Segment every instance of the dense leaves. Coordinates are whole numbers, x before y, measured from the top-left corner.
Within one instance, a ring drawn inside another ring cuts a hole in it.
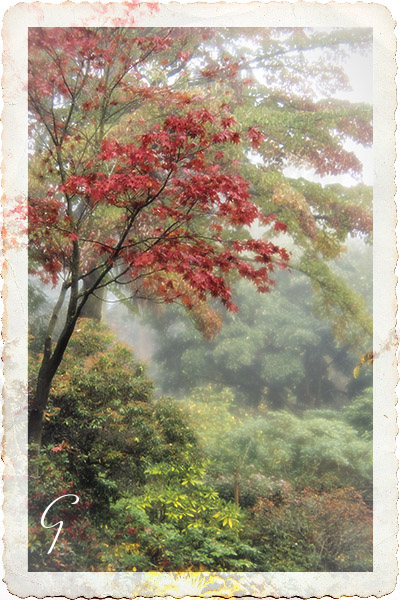
[[[209,469],[210,479],[224,497],[234,500],[235,482],[238,489],[240,503],[251,504],[257,495],[283,478],[295,483],[297,487],[311,486],[316,489],[327,489],[342,485],[354,485],[363,493],[364,499],[370,501],[372,496],[371,479],[371,440],[366,436],[362,436],[345,421],[356,423],[363,420],[370,427],[372,416],[371,407],[366,398],[361,398],[345,410],[343,416],[335,411],[308,410],[300,418],[285,411],[270,411],[263,409],[252,411],[235,407],[234,401],[228,389],[219,390],[208,386],[194,391],[190,397],[182,401],[183,409],[198,435],[199,441],[213,460]]]
[[[32,476],[30,484],[30,560],[32,569],[109,570],[170,570],[194,567],[217,569],[244,569],[253,566],[247,557],[255,553],[237,538],[241,517],[237,508],[220,498],[217,491],[203,482],[205,469],[193,430],[183,418],[181,410],[170,400],[154,402],[152,398],[151,382],[146,378],[143,365],[135,361],[131,351],[117,343],[108,330],[90,321],[82,320],[54,382],[44,435],[44,451],[39,459],[44,478],[39,481]],[[61,510],[65,525],[61,543],[49,557],[45,555],[51,544],[51,534],[40,526],[41,515],[51,499],[73,492],[81,497],[78,510],[67,505],[53,510]],[[94,550],[88,554],[84,549],[89,542]]]
[[[370,466],[371,438],[363,433],[369,426],[371,415],[364,397],[341,414],[310,410],[301,418],[282,412],[238,410],[231,392],[210,387],[197,390],[192,397],[178,403],[171,399],[155,400],[143,364],[104,327],[84,319],[74,335],[51,391],[51,401],[45,424],[43,451],[39,459],[43,476],[37,480],[31,463],[29,516],[30,520],[30,569],[35,570],[137,571],[206,570],[232,571],[281,570],[367,570],[371,569],[371,477]],[[65,524],[53,552],[47,555],[55,530],[42,528],[40,519],[49,502],[65,494],[77,494],[81,500],[74,506],[66,497],[54,505],[47,518],[48,526],[62,518]],[[360,428],[360,435],[349,423]]]
[[[299,494],[287,487],[284,497],[277,503],[268,498],[262,499],[254,509],[254,537],[261,546],[264,541],[263,563],[270,571],[372,571],[372,563],[370,550],[372,542],[372,515],[360,496],[353,488],[345,488],[323,493],[306,488]]]
[[[239,314],[220,315],[212,305],[206,317],[215,334],[219,328],[214,313],[220,317],[223,326],[217,336],[205,336],[194,330],[184,311],[177,308],[172,310],[146,311],[147,319],[154,342],[153,369],[155,378],[164,393],[186,394],[195,386],[202,386],[211,383],[232,389],[237,403],[256,406],[264,403],[275,409],[286,408],[295,411],[311,408],[338,407],[371,383],[371,368],[365,365],[355,381],[352,372],[359,362],[361,351],[368,351],[372,343],[369,333],[370,322],[363,297],[359,299],[349,287],[345,294],[342,286],[324,286],[325,310],[332,309],[338,321],[333,323],[323,319],[320,299],[312,294],[309,280],[293,269],[292,273],[283,272],[278,276],[276,289],[263,299],[248,285],[243,282],[235,288]],[[345,265],[339,260],[333,265],[337,273],[349,279],[354,290],[362,289],[366,300],[370,299],[372,276],[368,255],[357,247],[348,251]],[[334,311],[334,294],[343,296],[335,301],[348,304],[347,318]],[[349,319],[357,312],[365,314],[364,333]],[[330,273],[329,281],[339,275]],[[349,335],[341,336],[346,328]]]
[[[133,489],[142,481],[149,460],[177,460],[181,448],[194,442],[194,437],[171,403],[160,402],[154,405],[150,401],[152,397],[152,383],[146,375],[144,366],[136,361],[129,348],[118,343],[107,329],[89,320],[81,320],[80,325],[71,341],[71,345],[52,386],[49,407],[45,414],[46,426],[43,442],[46,446],[50,445],[50,452],[64,456],[74,482],[81,491],[85,489],[99,510],[108,506],[110,501],[124,490]]]

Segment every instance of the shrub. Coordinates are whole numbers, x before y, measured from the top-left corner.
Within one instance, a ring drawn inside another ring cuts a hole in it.
[[[353,488],[349,487],[320,493],[314,489],[307,488],[299,492],[288,493],[277,502],[268,497],[260,500],[254,509],[250,538],[257,548],[263,552],[263,563],[257,566],[263,570],[282,571],[372,571],[372,512],[364,502],[360,494]]]

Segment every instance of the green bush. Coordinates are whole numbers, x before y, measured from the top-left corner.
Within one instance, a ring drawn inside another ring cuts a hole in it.
[[[72,480],[65,463],[65,455],[61,453],[54,453],[48,448],[44,448],[39,460],[41,476],[37,477],[30,476],[28,490],[28,517],[29,521],[28,554],[28,567],[30,571],[86,571],[95,570],[95,566],[99,561],[98,555],[100,546],[101,534],[99,527],[93,524],[93,504],[91,498],[84,493]],[[43,513],[52,501],[66,494],[76,494],[79,498],[79,503],[72,505],[74,498],[65,498],[58,501],[48,512],[46,516],[45,525],[49,526],[62,520],[63,527],[52,552],[48,554],[58,528],[44,528],[41,524],[41,518]]]
[[[253,520],[248,532],[248,543],[252,542],[263,554],[262,562],[257,565],[258,569],[272,571],[372,571],[372,512],[367,506],[358,492],[351,487],[322,492],[309,488],[297,492],[293,489],[278,501],[267,497],[259,501],[253,510]]]
[[[137,361],[131,349],[117,342],[107,327],[82,319],[52,386],[43,435],[43,446],[39,461],[39,478],[32,462],[29,486],[29,564],[31,570],[136,571],[208,570],[223,571],[369,570],[371,566],[371,532],[372,514],[366,503],[371,499],[371,437],[369,433],[371,403],[366,395],[341,412],[306,410],[301,417],[285,411],[270,411],[266,407],[238,409],[232,390],[211,384],[194,390],[190,396],[178,403],[169,398],[154,400],[152,383],[147,376],[145,365]],[[64,521],[63,530],[51,555],[46,555],[57,531],[40,526],[41,514],[54,499],[69,492],[80,496],[80,504],[71,506],[66,498],[50,515],[51,522]],[[36,363],[33,356],[30,368],[34,379]],[[234,504],[236,490],[240,506]]]
[[[214,489],[203,482],[205,467],[189,461],[185,464],[161,463],[147,469],[149,478],[141,496],[133,496],[121,499],[113,507],[113,532],[118,531],[118,538],[110,533],[106,548],[101,556],[108,570],[217,570],[252,570],[258,552],[240,540],[240,532],[243,526],[243,514],[232,503],[222,500]]]

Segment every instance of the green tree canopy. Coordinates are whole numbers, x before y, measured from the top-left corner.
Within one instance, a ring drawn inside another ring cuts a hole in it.
[[[371,253],[350,248],[344,259],[332,264],[332,278],[343,276],[351,281],[347,298],[354,294],[353,314],[359,309],[365,319],[364,335],[356,328],[352,342],[336,334],[337,324],[331,322],[321,312],[321,302],[312,293],[309,279],[295,270],[291,273],[285,272],[278,275],[276,288],[263,298],[244,282],[236,287],[236,299],[239,309],[238,314],[220,314],[210,307],[206,318],[211,327],[208,339],[204,339],[204,328],[198,314],[187,314],[178,308],[172,310],[146,311],[147,321],[153,329],[152,337],[156,346],[151,362],[154,366],[154,376],[165,393],[186,394],[194,387],[211,383],[230,388],[236,396],[237,403],[249,406],[265,403],[276,409],[285,407],[294,411],[322,407],[338,407],[347,402],[364,387],[370,385],[371,369],[364,367],[357,379],[353,378],[353,371],[359,360],[360,353],[369,351],[372,341],[369,332],[369,318],[365,300],[369,302],[372,294],[372,268],[366,258]],[[363,298],[358,298],[353,289],[363,290]],[[348,323],[349,334],[353,331],[352,324]]]

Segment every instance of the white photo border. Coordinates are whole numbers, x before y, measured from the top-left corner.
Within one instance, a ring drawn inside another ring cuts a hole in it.
[[[160,4],[158,11],[148,10],[148,5],[75,3],[49,4],[36,2],[17,4],[5,16],[3,28],[3,188],[7,235],[4,239],[4,300],[3,333],[5,341],[4,370],[4,450],[5,579],[10,592],[21,597],[65,596],[69,598],[190,597],[302,597],[380,596],[390,593],[395,585],[397,569],[396,562],[397,500],[395,442],[396,432],[395,389],[397,381],[395,269],[397,260],[395,230],[395,136],[394,113],[396,107],[394,22],[385,6],[376,4],[331,2],[327,4],[281,2]],[[27,348],[27,254],[24,222],[13,222],[10,209],[27,201],[27,96],[26,91],[27,37],[28,27],[115,26],[127,25],[131,19],[132,26],[248,26],[373,27],[374,35],[374,350],[376,358],[374,362],[374,570],[370,573],[215,573],[40,573],[28,571],[27,556]]]

